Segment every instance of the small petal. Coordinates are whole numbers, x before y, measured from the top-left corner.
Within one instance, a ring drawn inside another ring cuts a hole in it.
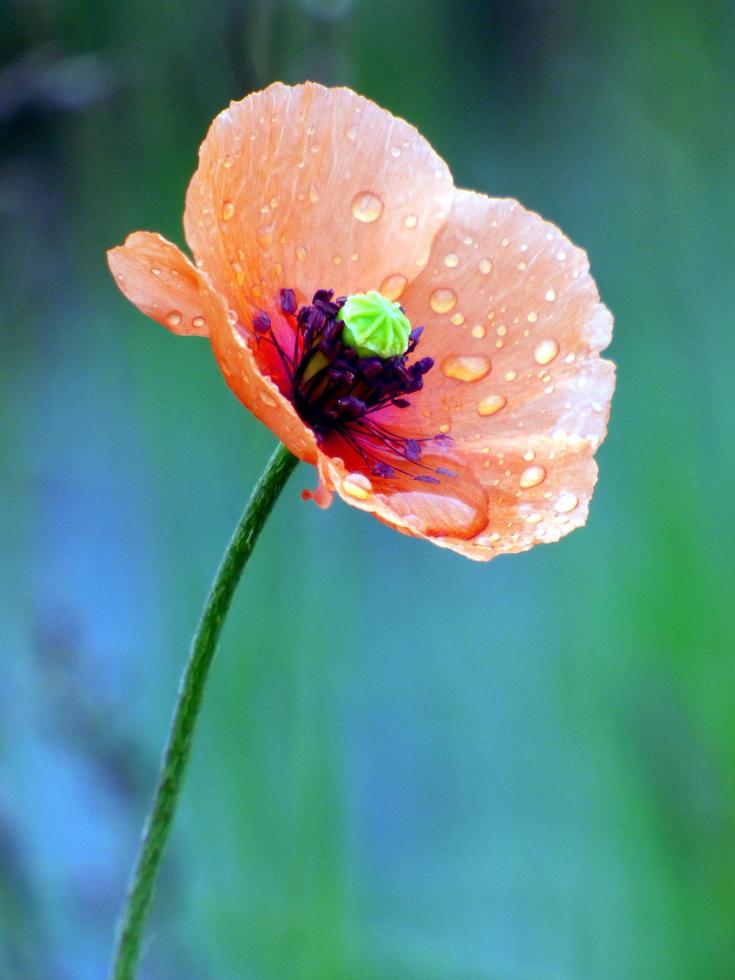
[[[118,286],[125,296],[145,314],[176,334],[207,336],[209,331],[204,312],[201,291],[202,276],[177,247],[156,233],[137,232],[128,236],[124,245],[108,250],[108,263]]]

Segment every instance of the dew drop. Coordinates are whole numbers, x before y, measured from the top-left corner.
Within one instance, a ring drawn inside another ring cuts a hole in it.
[[[558,513],[565,514],[569,513],[577,507],[579,502],[577,496],[569,492],[565,492],[560,495],[555,504],[554,508]]]
[[[380,287],[381,294],[391,301],[397,300],[402,294],[407,284],[407,278],[401,274],[397,273],[386,276]]]
[[[465,319],[463,314],[461,312],[457,312],[451,315],[451,321],[455,326],[461,326],[464,322]]]
[[[316,185],[312,183],[309,189],[309,201],[312,203],[317,203],[319,200],[319,193]]]
[[[473,326],[471,333],[473,337],[477,339],[481,339],[485,336],[486,332],[485,327],[481,324],[477,324]]]
[[[180,312],[176,310],[173,310],[168,313],[166,317],[166,321],[169,326],[174,327],[178,326],[182,320],[182,316]]]
[[[201,316],[193,317],[192,323],[195,328],[200,329],[204,327],[206,323],[205,318]]]
[[[457,297],[453,290],[446,288],[438,288],[431,293],[430,304],[433,310],[437,313],[446,313],[451,311],[457,303]]]
[[[160,276],[161,274],[161,269],[157,267],[152,267],[151,271],[154,276]]]
[[[444,264],[449,268],[456,268],[459,263],[459,259],[456,253],[451,252],[447,254],[444,259]]]
[[[334,255],[332,260],[334,265],[339,267],[342,263],[342,257],[338,255]]]
[[[535,323],[538,319],[538,315],[534,310],[527,315],[527,319],[529,323]]]
[[[233,165],[233,158],[230,156],[226,156],[223,161],[223,166],[227,169],[231,168]]]
[[[559,352],[559,345],[555,340],[547,339],[541,342],[536,348],[534,353],[534,357],[537,363],[541,365],[546,365],[550,363],[555,359]]]
[[[484,398],[478,402],[477,409],[478,414],[485,417],[493,415],[502,410],[507,405],[507,399],[501,395],[491,395]]]
[[[395,158],[401,157],[400,156],[402,152],[401,148],[398,146],[392,146],[390,151],[392,156]]]
[[[298,261],[303,262],[307,256],[308,252],[307,248],[303,245],[297,245],[295,250],[295,254]]]
[[[375,194],[370,191],[361,191],[353,197],[352,206],[352,212],[355,218],[361,222],[366,223],[371,223],[377,220],[382,214],[384,207],[383,201]]]
[[[447,377],[466,382],[474,382],[486,377],[491,371],[491,361],[483,355],[460,355],[446,358],[442,363],[441,370]]]
[[[493,266],[492,261],[488,258],[482,258],[479,262],[479,268],[480,272],[484,275],[488,275],[492,270]]]
[[[418,220],[417,216],[412,214],[408,214],[404,219],[404,224],[406,227],[411,229],[416,227]]]
[[[519,482],[522,489],[529,489],[540,485],[545,479],[547,474],[545,468],[537,465],[526,468],[521,474]]]
[[[348,140],[352,141],[356,141],[357,131],[357,127],[353,125],[348,128],[347,132],[347,136]]]
[[[511,369],[510,371],[506,372],[503,379],[507,382],[513,382],[517,377],[517,373]]]
[[[373,488],[369,478],[363,474],[359,473],[349,473],[343,481],[342,486],[345,493],[354,498],[360,500],[368,499],[372,492]]]
[[[556,298],[556,293],[554,289],[549,289],[545,294],[545,300],[548,302],[554,302]]]
[[[439,431],[441,434],[445,434],[449,432],[451,427],[449,423],[442,423],[439,427]]]
[[[261,401],[268,407],[272,408],[277,406],[277,402],[270,394],[265,391],[260,391],[259,394]]]
[[[230,201],[225,201],[222,206],[222,210],[221,212],[223,221],[229,221],[235,214],[235,208],[234,204]]]

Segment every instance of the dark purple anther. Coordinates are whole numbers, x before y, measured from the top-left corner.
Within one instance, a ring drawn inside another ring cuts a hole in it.
[[[291,314],[295,313],[297,306],[295,293],[293,289],[287,288],[280,289],[280,303],[282,311],[286,314]]]
[[[269,331],[271,327],[271,321],[269,315],[263,310],[257,312],[253,318],[253,326],[258,333],[265,333]]]

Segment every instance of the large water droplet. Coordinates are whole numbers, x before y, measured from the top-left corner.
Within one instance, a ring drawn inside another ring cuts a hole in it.
[[[452,289],[442,287],[433,291],[430,298],[430,304],[433,310],[437,313],[446,313],[451,311],[457,303],[457,297]]]
[[[482,416],[492,416],[504,408],[507,403],[507,399],[501,395],[489,395],[478,402],[477,409],[478,414]]]
[[[541,466],[535,465],[526,468],[521,474],[519,482],[522,489],[529,489],[540,485],[545,479],[547,474],[545,468]]]
[[[559,345],[555,340],[547,339],[541,342],[536,348],[534,353],[534,357],[537,363],[541,365],[546,365],[555,359],[559,352]]]
[[[372,492],[373,488],[371,482],[368,477],[361,473],[349,473],[343,481],[342,486],[345,493],[354,498],[360,500],[368,499]]]
[[[491,370],[491,361],[483,355],[460,355],[447,358],[442,362],[441,370],[448,377],[465,382],[474,382],[487,376]]]
[[[391,301],[396,301],[402,295],[407,283],[406,277],[401,274],[397,273],[388,276],[384,279],[380,287],[381,294]]]
[[[554,508],[558,513],[565,514],[569,513],[577,507],[579,502],[577,496],[570,492],[564,492],[559,497],[554,505]]]
[[[355,218],[364,223],[371,223],[377,220],[382,214],[384,207],[383,200],[371,191],[361,191],[353,197],[352,206],[352,212]]]

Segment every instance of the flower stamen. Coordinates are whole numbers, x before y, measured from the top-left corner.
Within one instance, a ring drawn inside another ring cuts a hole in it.
[[[372,474],[389,478],[398,472],[422,483],[440,483],[438,475],[453,477],[457,474],[448,468],[429,466],[421,459],[425,443],[445,444],[452,441],[444,434],[414,439],[396,434],[380,422],[377,413],[391,406],[404,410],[411,404],[407,397],[421,390],[425,374],[435,365],[433,359],[427,356],[409,363],[423,333],[423,327],[412,328],[401,307],[372,294],[334,298],[333,290],[318,290],[310,303],[298,309],[294,290],[280,289],[280,309],[293,328],[293,349],[288,353],[274,331],[270,315],[260,310],[252,317],[256,342],[272,344],[287,376],[291,400],[300,417],[313,429],[319,442],[336,433],[358,454]],[[375,309],[379,322],[363,329],[367,313]],[[427,472],[414,473],[416,467]]]

